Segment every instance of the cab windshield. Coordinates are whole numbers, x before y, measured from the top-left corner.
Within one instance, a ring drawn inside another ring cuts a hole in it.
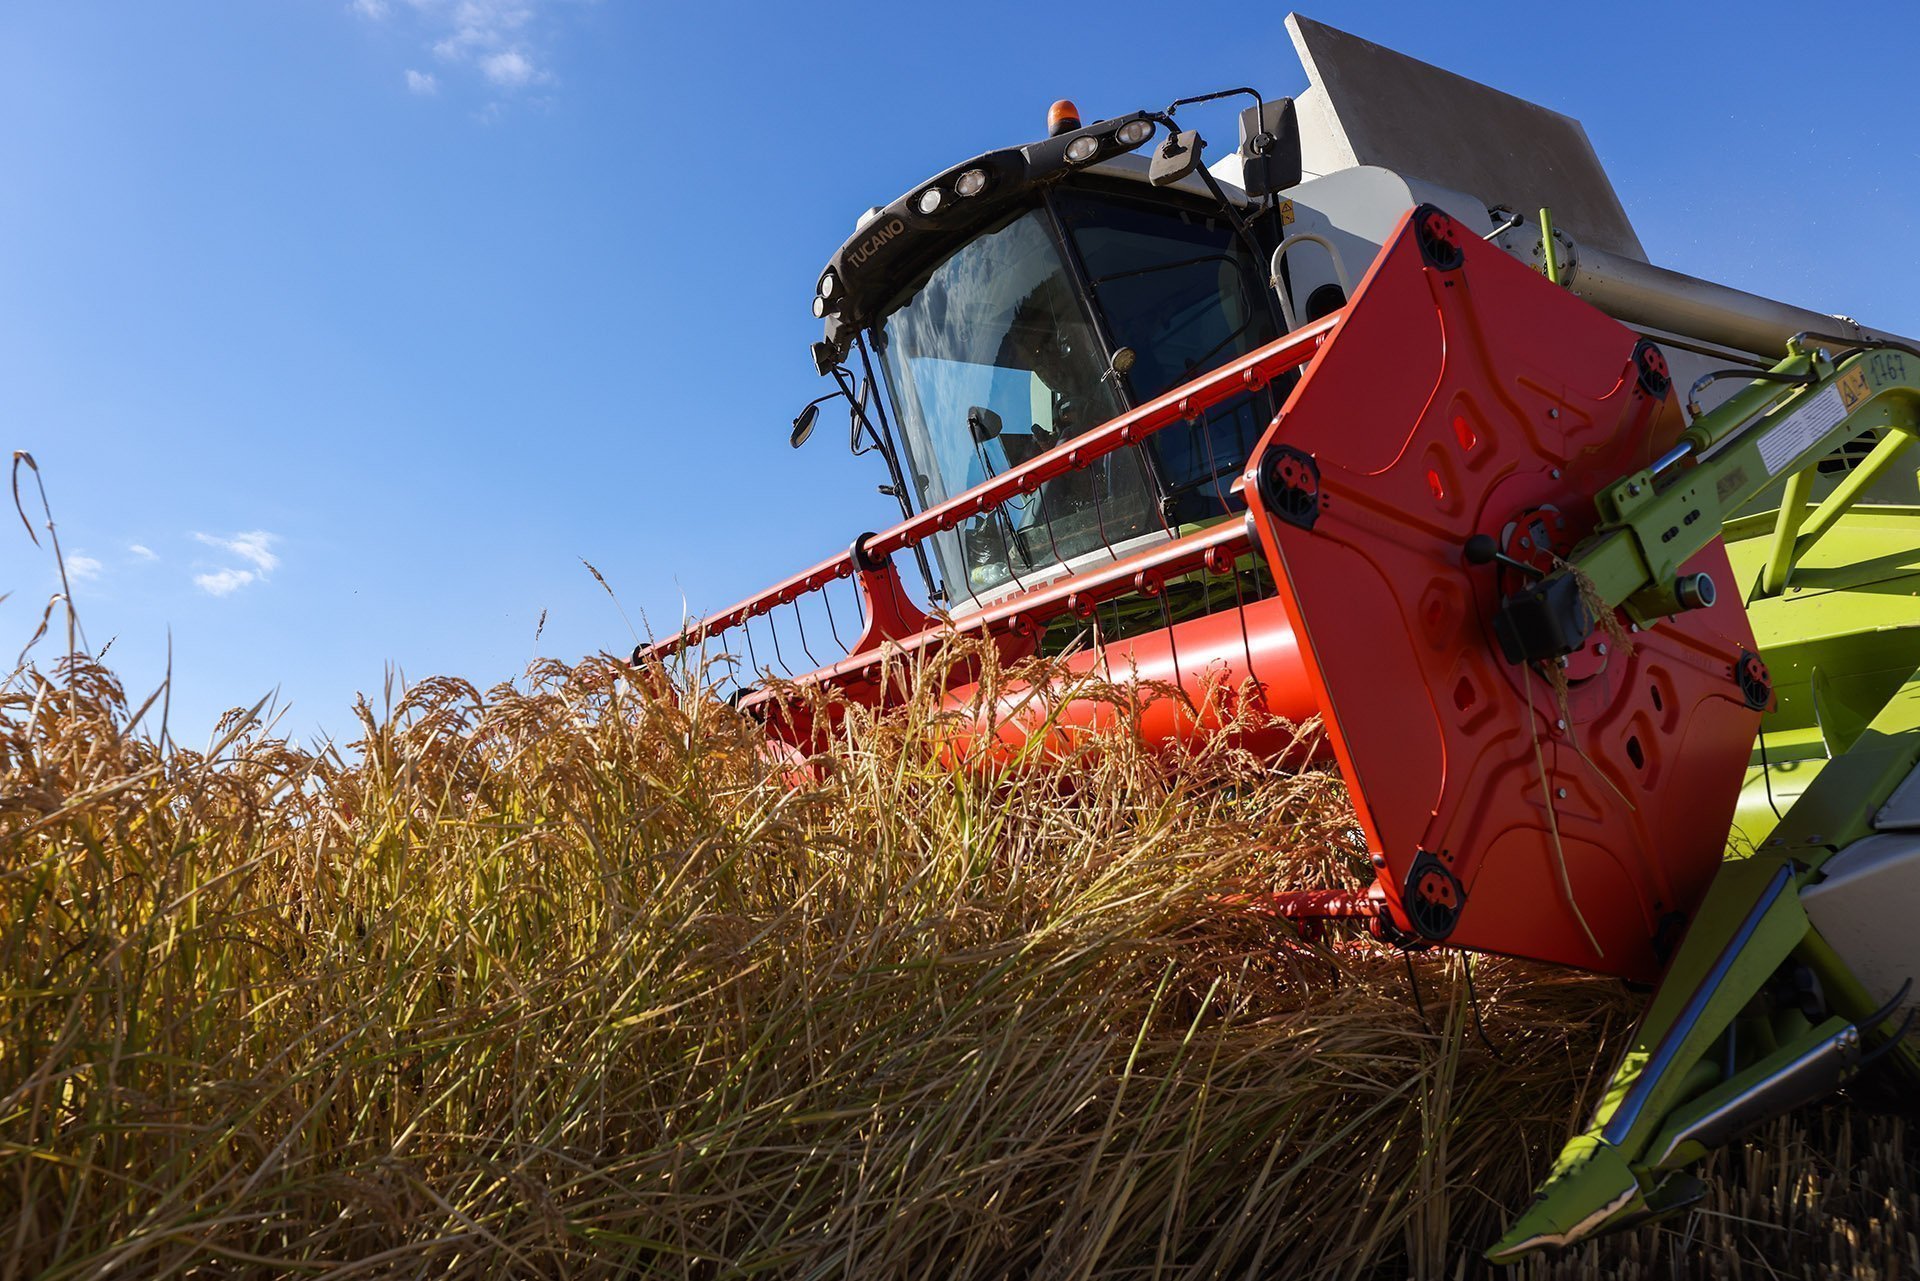
[[[1223,211],[1168,197],[1062,185],[1051,192],[1046,205],[1011,217],[957,249],[872,329],[912,468],[909,483],[921,509],[942,502],[1042,452],[1272,340],[1279,333],[1258,261]],[[1262,389],[1233,396],[1194,419],[1157,432],[1145,447],[1130,446],[935,538],[950,605],[958,609],[1051,565],[1227,515],[1242,506],[1231,483],[1275,411],[1272,393]],[[1111,343],[1134,353],[1127,371],[1110,370],[1094,307]]]
[[[1054,211],[1075,248],[1113,344],[1136,352],[1126,382],[1136,404],[1155,398],[1275,339],[1279,331],[1259,263],[1222,213],[1168,200],[1062,187],[1053,198]],[[1239,393],[1192,420],[1159,431],[1149,439],[1167,514],[1174,524],[1198,523],[1223,515],[1241,506],[1229,487],[1277,409],[1268,391]]]
[[[921,508],[946,500],[1118,414],[1124,407],[1094,329],[1044,211],[1030,210],[971,241],[946,260],[875,328],[874,335],[913,470],[910,480]],[[934,539],[954,607],[1036,571],[1163,528],[1137,447],[1128,447]]]

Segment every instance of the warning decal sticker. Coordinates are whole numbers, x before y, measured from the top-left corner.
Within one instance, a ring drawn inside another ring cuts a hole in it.
[[[1839,390],[1846,410],[1851,412],[1869,398],[1871,391],[1864,368],[1856,366],[1838,379],[1835,384]]]
[[[1774,476],[1835,427],[1846,416],[1847,408],[1843,402],[1840,386],[1836,384],[1825,389],[1768,431],[1758,442],[1760,457],[1769,477]]]

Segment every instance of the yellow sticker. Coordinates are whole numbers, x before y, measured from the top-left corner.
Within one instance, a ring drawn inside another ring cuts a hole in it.
[[[1845,409],[1850,412],[1866,401],[1872,395],[1864,368],[1856,367],[1840,377],[1836,384],[1840,392]]]
[[[1279,206],[1282,226],[1295,222],[1295,211],[1293,202],[1288,200],[1281,202]]]

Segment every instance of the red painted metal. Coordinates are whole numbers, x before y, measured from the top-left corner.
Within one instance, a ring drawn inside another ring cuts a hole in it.
[[[1071,751],[1087,734],[1111,729],[1122,713],[1111,699],[1072,697],[1074,681],[1087,676],[1141,687],[1138,703],[1125,714],[1146,743],[1190,745],[1229,726],[1248,750],[1303,759],[1318,740],[1302,741],[1293,727],[1317,715],[1317,704],[1280,602],[1258,599],[1131,638],[1116,639],[1063,660],[1055,684],[1045,690],[1005,681],[990,705],[966,668],[949,671],[941,705],[951,716],[949,747],[954,755],[988,761],[1024,751],[1038,734],[1047,753]],[[901,696],[945,647],[964,637],[993,638],[1004,661],[1029,656],[1044,624],[1066,613],[1085,615],[1101,603],[1129,594],[1157,592],[1166,580],[1196,571],[1227,575],[1254,544],[1244,520],[1232,520],[1030,591],[953,622],[934,624],[897,640],[882,652],[860,651],[790,683],[743,698],[742,709],[765,716],[773,732],[795,745],[817,742],[816,705],[792,698],[792,688],[824,687],[857,704],[874,706]]]
[[[1249,477],[1268,467],[1276,483],[1244,487],[1371,849],[1393,926],[1447,944],[1540,959],[1643,980],[1653,977],[1718,865],[1759,715],[1744,703],[1733,670],[1754,639],[1736,593],[1629,637],[1602,631],[1563,669],[1508,664],[1490,630],[1499,602],[1523,581],[1516,569],[1466,563],[1462,548],[1477,533],[1523,551],[1520,536],[1562,554],[1596,525],[1592,494],[1662,454],[1685,426],[1665,379],[1642,379],[1635,335],[1430,209],[1403,221],[1255,454]],[[1685,567],[1734,581],[1718,542]],[[1569,678],[1563,699],[1548,677]]]
[[[1326,926],[1335,921],[1365,921],[1376,935],[1386,911],[1385,901],[1377,887],[1365,891],[1326,889],[1299,890],[1265,894],[1240,894],[1223,896],[1219,901],[1223,905],[1278,919],[1289,924],[1301,940],[1322,948],[1330,943]]]
[[[866,619],[862,632],[849,651],[849,655],[865,655],[878,650],[890,639],[924,632],[931,620],[909,597],[892,562],[870,563],[868,568],[855,568],[854,577],[865,603]]]
[[[1142,742],[1157,748],[1190,747],[1225,732],[1239,745],[1259,754],[1304,765],[1325,743],[1318,734],[1302,737],[1299,725],[1317,714],[1315,695],[1280,601],[1270,598],[1105,644],[1066,660],[1064,678],[1040,689],[1004,684],[995,703],[986,705],[976,684],[959,684],[944,692],[943,706],[956,715],[947,746],[955,760],[1002,761],[1018,756],[1069,754],[1092,734],[1130,727]],[[1106,697],[1074,697],[1073,679],[1084,675],[1134,689],[1133,702],[1123,704]]]
[[[1314,889],[1258,895],[1231,895],[1222,897],[1221,902],[1293,921],[1370,920],[1380,917],[1385,909],[1383,898],[1374,892],[1328,889]]]

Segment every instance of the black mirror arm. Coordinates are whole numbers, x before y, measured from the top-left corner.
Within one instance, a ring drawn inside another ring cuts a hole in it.
[[[1170,105],[1163,114],[1170,119],[1181,106],[1194,105],[1238,95],[1245,95],[1253,99],[1257,106],[1263,101],[1260,94],[1252,88],[1242,86],[1193,97],[1178,99]]]
[[[848,401],[853,428],[849,451],[855,456],[877,451],[886,457],[890,452],[887,443],[873,424],[858,396],[851,371],[844,366],[835,366],[830,372],[837,385],[837,390],[826,397],[840,396]],[[869,443],[862,443],[863,435]]]
[[[1265,260],[1247,224],[1201,158],[1194,167],[1234,232],[1236,238],[1253,263]],[[1172,113],[1178,106],[1244,93],[1253,96],[1256,102],[1260,101],[1258,94],[1250,89],[1231,89],[1198,98],[1178,100],[1167,111],[1147,117],[1167,128],[1169,135],[1177,135],[1180,131]],[[1279,316],[1270,291],[1260,290],[1267,297],[1269,309],[1277,326],[1284,332],[1284,320]]]
[[[1236,237],[1253,262],[1257,264],[1265,260],[1248,226],[1206,165],[1203,163],[1197,166],[1197,170],[1235,232]],[[1278,332],[1286,332],[1284,319],[1279,313],[1275,293],[1268,289],[1260,289],[1255,292],[1265,300]]]
[[[895,446],[883,399],[880,395],[864,335],[856,338],[855,346],[861,357],[866,385],[874,390],[874,407],[879,414],[880,424],[878,430],[857,397],[849,397],[855,413],[888,468],[891,489],[904,519],[911,519],[914,514],[913,494],[920,491],[910,488],[906,474],[899,461],[899,452]],[[944,599],[944,593],[934,574],[926,546],[920,542],[914,542],[912,550],[930,601],[936,603]],[[852,371],[836,367],[835,376],[844,393],[852,377]]]

